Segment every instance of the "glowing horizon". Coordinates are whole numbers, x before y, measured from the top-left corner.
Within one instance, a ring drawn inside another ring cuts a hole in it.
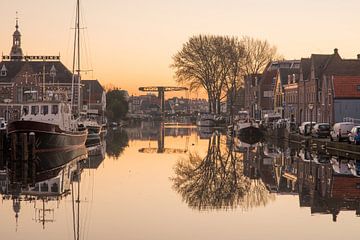
[[[303,57],[309,57],[311,53],[332,53],[334,48],[338,48],[341,56],[345,58],[355,58],[360,51],[357,45],[360,40],[360,31],[355,30],[358,19],[356,10],[360,8],[360,2],[352,0],[339,2],[335,0],[320,0],[316,1],[306,0],[297,5],[291,4],[284,0],[273,1],[267,0],[252,1],[248,0],[237,1],[229,0],[220,2],[213,0],[184,1],[178,2],[159,0],[150,1],[108,0],[101,4],[94,0],[82,0],[83,25],[86,29],[83,34],[87,51],[83,51],[84,69],[93,69],[93,71],[83,75],[83,79],[98,79],[105,86],[110,84],[129,91],[129,94],[141,94],[137,88],[141,86],[166,85],[175,86],[174,71],[170,67],[173,56],[191,36],[199,34],[211,34],[237,36],[246,35],[267,40],[278,48],[279,53],[288,59],[299,59]],[[61,55],[62,62],[71,70],[72,29],[75,13],[75,0],[69,0],[56,3],[44,0],[29,1],[23,0],[4,0],[2,4],[7,9],[0,17],[2,24],[0,42],[0,49],[5,56],[9,54],[12,43],[12,35],[15,29],[15,12],[19,11],[19,29],[22,35],[22,49],[26,55]],[[182,92],[178,95],[186,96]]]

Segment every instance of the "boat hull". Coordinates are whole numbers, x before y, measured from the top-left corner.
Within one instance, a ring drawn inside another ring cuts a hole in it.
[[[243,142],[250,144],[254,144],[262,140],[264,136],[262,130],[257,127],[253,126],[248,126],[250,127],[246,127],[239,130],[239,139]]]
[[[202,127],[214,127],[216,125],[214,120],[210,119],[206,119],[204,120],[198,120],[196,123],[197,126]]]
[[[60,129],[57,125],[46,123],[31,121],[26,121],[23,120],[11,122],[8,126],[8,134],[10,135],[20,133],[35,133],[35,148],[37,152],[57,151],[66,150],[72,149],[72,148],[84,145],[87,137],[87,130],[73,132],[69,131],[64,131]]]

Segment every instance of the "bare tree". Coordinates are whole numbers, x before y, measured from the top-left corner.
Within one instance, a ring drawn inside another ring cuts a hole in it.
[[[210,112],[219,113],[220,111],[220,102],[224,95],[224,89],[231,74],[233,74],[233,60],[232,56],[236,55],[237,47],[238,39],[233,37],[206,35],[199,35],[190,38],[188,42],[184,44],[182,50],[177,53],[173,58],[174,63],[171,66],[176,69],[176,78],[178,83],[189,86],[191,90],[196,90],[202,87],[205,89],[208,95],[209,107]]]
[[[241,40],[241,44],[243,45],[245,51],[245,55],[244,70],[245,75],[258,74],[262,73],[267,64],[271,61],[279,57],[277,54],[277,48],[269,44],[268,40],[262,40],[253,38],[248,36],[244,36]]]
[[[231,94],[231,106],[236,94],[236,90],[242,85],[244,76],[249,74],[260,73],[264,68],[276,55],[276,47],[270,45],[268,42],[248,37],[244,37],[240,40],[235,37],[207,35],[192,36],[184,45],[182,49],[173,57],[173,64],[171,65],[175,70],[176,79],[179,84],[190,86],[190,90],[196,90],[203,87],[207,92],[209,103],[209,112],[220,114],[220,102]]]

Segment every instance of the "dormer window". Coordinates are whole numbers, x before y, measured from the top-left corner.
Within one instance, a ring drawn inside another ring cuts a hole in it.
[[[6,69],[5,65],[3,65],[0,71],[0,76],[4,77],[7,76],[7,67]]]
[[[53,64],[50,70],[50,75],[51,77],[55,77],[56,75],[57,70],[56,69],[54,65]]]

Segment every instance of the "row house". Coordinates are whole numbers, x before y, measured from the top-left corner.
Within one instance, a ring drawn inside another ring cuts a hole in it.
[[[282,118],[290,118],[294,120],[296,118],[297,104],[298,100],[297,93],[297,87],[299,76],[299,65],[296,65],[291,68],[282,69],[278,69],[278,70],[275,82],[274,93],[274,111],[282,116]]]
[[[357,122],[360,120],[360,76],[333,76],[323,81],[322,89],[321,110],[322,115],[320,121],[332,123],[339,122],[343,121],[347,119],[351,120],[351,119]]]
[[[283,75],[287,79],[286,73],[280,76],[280,74],[290,69],[292,71],[300,67],[300,60],[281,60],[279,61],[273,61],[268,64],[262,74],[252,75],[245,78],[245,107],[249,112],[253,118],[257,119],[261,119],[265,114],[274,112],[274,100],[275,86],[278,79],[284,78]],[[276,110],[280,111],[280,107]]]
[[[337,121],[342,121],[344,117],[352,117],[357,118],[357,114],[354,108],[355,106],[354,98],[357,92],[352,92],[352,90],[339,95],[335,97],[334,80],[346,84],[346,78],[360,76],[360,59],[342,59],[338,52],[338,49],[334,49],[333,54],[312,54],[310,58],[306,59],[302,59],[300,68],[299,91],[299,104],[298,111],[299,119],[298,123],[305,121],[326,122],[333,123]],[[338,99],[344,99],[348,99],[346,102]],[[335,116],[334,112],[341,113]],[[355,82],[352,86],[356,86]],[[336,97],[338,101],[334,101]],[[351,102],[348,98],[352,98]]]
[[[246,76],[244,79],[244,90],[245,100],[244,98],[245,103],[244,105],[246,106],[250,116],[255,119],[259,119],[258,113],[259,105],[259,98],[260,88],[261,74],[253,74]]]

